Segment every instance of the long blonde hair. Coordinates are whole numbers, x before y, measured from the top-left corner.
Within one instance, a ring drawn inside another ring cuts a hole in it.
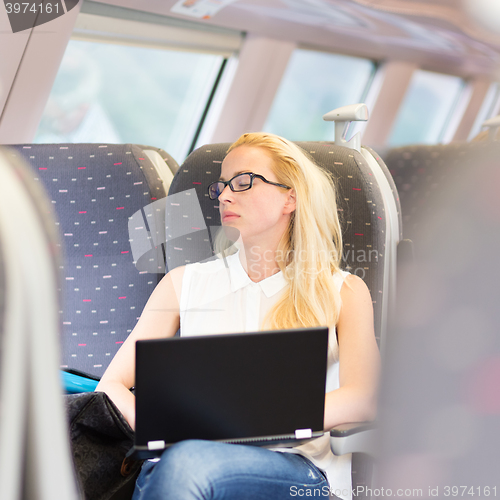
[[[339,271],[342,253],[342,235],[337,210],[335,186],[332,178],[329,173],[315,164],[302,149],[291,142],[278,136],[267,133],[246,133],[230,146],[227,153],[242,145],[261,148],[273,160],[272,169],[279,183],[292,187],[296,195],[296,208],[291,217],[288,228],[283,235],[276,251],[276,261],[289,285],[281,298],[269,312],[263,324],[263,328],[275,329],[305,327],[322,325],[331,326],[336,324],[340,310],[340,295],[332,280],[332,275]]]

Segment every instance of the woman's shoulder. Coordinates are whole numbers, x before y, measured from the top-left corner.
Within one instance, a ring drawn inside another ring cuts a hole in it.
[[[337,287],[340,290],[344,282],[348,276],[353,276],[347,271],[345,271],[340,269],[332,275],[334,283]]]
[[[180,287],[186,270],[186,266],[180,266],[173,269],[169,270],[161,280],[158,286],[160,289],[165,288],[170,286],[174,286],[174,288]]]
[[[334,277],[337,276],[344,280],[347,276],[351,276],[351,274],[350,272],[345,270],[339,269],[335,274],[334,272]]]
[[[342,283],[341,290],[343,298],[346,293],[351,294],[357,297],[367,296],[371,296],[369,289],[367,285],[363,279],[359,275],[348,273],[350,272],[340,271],[343,275]]]

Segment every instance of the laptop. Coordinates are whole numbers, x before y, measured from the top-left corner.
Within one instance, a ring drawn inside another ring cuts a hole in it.
[[[139,459],[148,459],[160,456],[164,449],[181,440],[198,439],[271,447],[294,446],[323,435],[324,411],[328,340],[328,328],[320,327],[237,334],[210,335],[138,341],[136,345],[136,421],[135,444],[129,455]]]

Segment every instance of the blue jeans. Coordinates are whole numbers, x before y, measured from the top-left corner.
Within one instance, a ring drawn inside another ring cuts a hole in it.
[[[145,462],[136,484],[133,500],[248,500],[272,500],[289,499],[300,496],[328,498],[329,486],[324,474],[307,459],[297,454],[276,452],[252,446],[227,444],[200,440],[188,440],[177,443],[164,452],[159,462]]]

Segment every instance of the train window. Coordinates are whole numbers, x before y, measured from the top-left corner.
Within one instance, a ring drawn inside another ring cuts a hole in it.
[[[413,76],[394,124],[388,144],[392,146],[401,146],[407,144],[435,144],[441,142],[446,131],[447,126],[454,110],[465,87],[465,81],[458,77],[421,70],[416,70]]]
[[[35,138],[36,143],[65,142],[98,142],[146,144],[166,149],[180,164],[189,152],[216,81],[222,70],[225,59],[222,55],[118,44],[79,40],[70,40],[58,73]]]
[[[500,112],[500,82],[493,82],[490,86],[482,104],[468,138],[469,141],[482,131],[482,123],[486,120],[495,116]]]
[[[334,124],[321,120],[324,114],[338,107],[363,101],[366,95],[374,75],[376,67],[373,61],[354,57],[302,49],[296,49],[292,55],[264,126],[264,130],[284,136],[291,140],[334,140]]]

